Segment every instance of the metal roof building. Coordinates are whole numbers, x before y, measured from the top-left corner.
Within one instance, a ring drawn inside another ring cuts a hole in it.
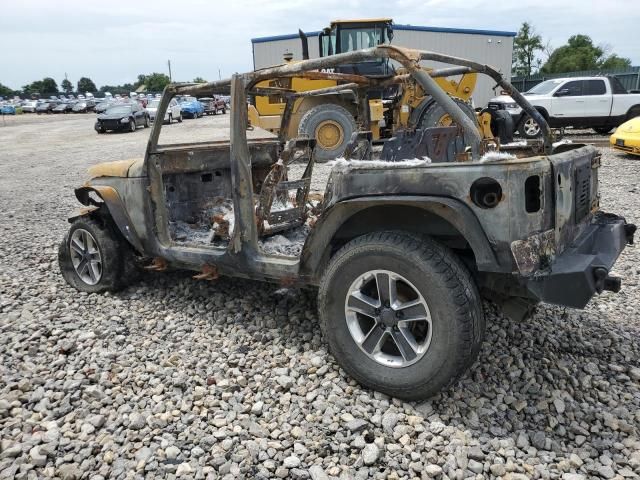
[[[511,76],[513,42],[516,32],[450,28],[393,24],[394,36],[392,44],[405,47],[432,51],[461,57],[491,65],[500,70],[508,80]],[[296,34],[252,38],[252,44],[254,69],[260,69],[283,63],[283,53],[292,52],[294,61],[302,59],[302,49],[300,37]],[[486,106],[489,99],[496,95],[493,89],[495,82],[483,75],[479,75],[476,89],[473,98],[476,106]],[[309,58],[317,58],[319,54],[319,31],[305,33],[309,39]],[[422,62],[427,67],[436,67],[440,64],[433,62]]]

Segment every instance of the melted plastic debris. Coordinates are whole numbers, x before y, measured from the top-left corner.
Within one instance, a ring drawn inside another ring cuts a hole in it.
[[[192,222],[187,222],[181,220],[170,222],[169,226],[172,239],[177,242],[187,244],[192,244],[225,245],[233,234],[235,217],[233,207],[230,201],[222,198],[218,198],[205,208],[199,218]]]
[[[505,152],[500,152],[494,151],[492,152],[487,152],[480,158],[479,162],[482,163],[496,162],[500,161],[518,159],[515,155]]]
[[[344,158],[339,158],[326,164],[333,169],[333,171],[345,171],[355,169],[377,169],[400,168],[420,167],[431,163],[431,159],[427,157],[420,159],[419,158],[390,162],[392,161],[376,160],[348,160]]]
[[[293,198],[287,197],[285,198],[275,198],[272,204],[271,208],[271,212],[277,212],[291,209],[295,208],[295,203],[294,205],[295,199]]]
[[[557,147],[561,145],[570,144],[575,143],[571,140],[567,139],[562,139],[562,140],[555,142],[552,145],[553,148]]]
[[[306,224],[277,234],[259,239],[258,244],[262,251],[267,254],[290,256],[299,257],[306,239],[310,231],[310,227]]]
[[[529,143],[525,140],[520,140],[522,141],[516,141],[508,143],[502,144],[499,146],[502,148],[512,148],[527,147]]]

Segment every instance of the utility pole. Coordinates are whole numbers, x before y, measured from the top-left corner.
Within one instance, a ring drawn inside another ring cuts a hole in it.
[[[167,62],[168,66],[169,74],[170,81],[172,81],[172,80],[171,63],[169,59]]]

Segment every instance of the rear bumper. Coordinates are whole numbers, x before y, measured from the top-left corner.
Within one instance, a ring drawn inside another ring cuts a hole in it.
[[[609,276],[609,272],[620,254],[627,244],[632,244],[636,226],[626,223],[625,219],[612,214],[598,213],[592,222],[582,233],[563,253],[556,257],[547,273],[528,278],[526,285],[530,293],[538,300],[559,305],[577,308],[584,308],[595,293],[601,293],[604,289],[617,292],[620,288],[621,279]]]

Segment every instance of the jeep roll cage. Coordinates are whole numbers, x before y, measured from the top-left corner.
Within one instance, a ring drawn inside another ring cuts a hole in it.
[[[372,48],[276,66],[242,74],[234,74],[232,78],[200,84],[187,83],[167,85],[158,108],[158,115],[163,115],[171,98],[176,95],[192,95],[231,94],[233,106],[241,106],[240,111],[233,107],[231,111],[231,130],[237,134],[231,136],[232,150],[238,151],[237,142],[246,142],[246,134],[242,133],[248,125],[246,104],[248,94],[269,93],[291,94],[295,92],[272,87],[254,90],[255,85],[260,81],[283,77],[300,76],[311,79],[325,79],[341,81],[346,84],[308,92],[304,95],[318,95],[346,90],[358,90],[364,93],[369,89],[403,82],[408,76],[412,76],[421,86],[454,120],[469,138],[472,161],[477,161],[483,153],[482,140],[474,123],[438,85],[432,78],[469,73],[481,73],[489,76],[518,103],[520,107],[536,121],[541,128],[544,153],[550,154],[552,150],[552,140],[551,131],[545,119],[512,84],[503,78],[499,71],[488,65],[461,58],[433,52],[409,49],[390,45],[382,45]],[[376,59],[392,59],[401,64],[410,73],[382,78],[371,78],[359,75],[325,72],[321,70],[345,64]],[[420,67],[420,61],[434,61],[458,66],[427,72]],[[161,125],[154,124],[149,141],[149,151],[156,151]],[[283,115],[280,131],[286,131],[289,119],[287,115]],[[248,159],[238,158],[243,161]]]

